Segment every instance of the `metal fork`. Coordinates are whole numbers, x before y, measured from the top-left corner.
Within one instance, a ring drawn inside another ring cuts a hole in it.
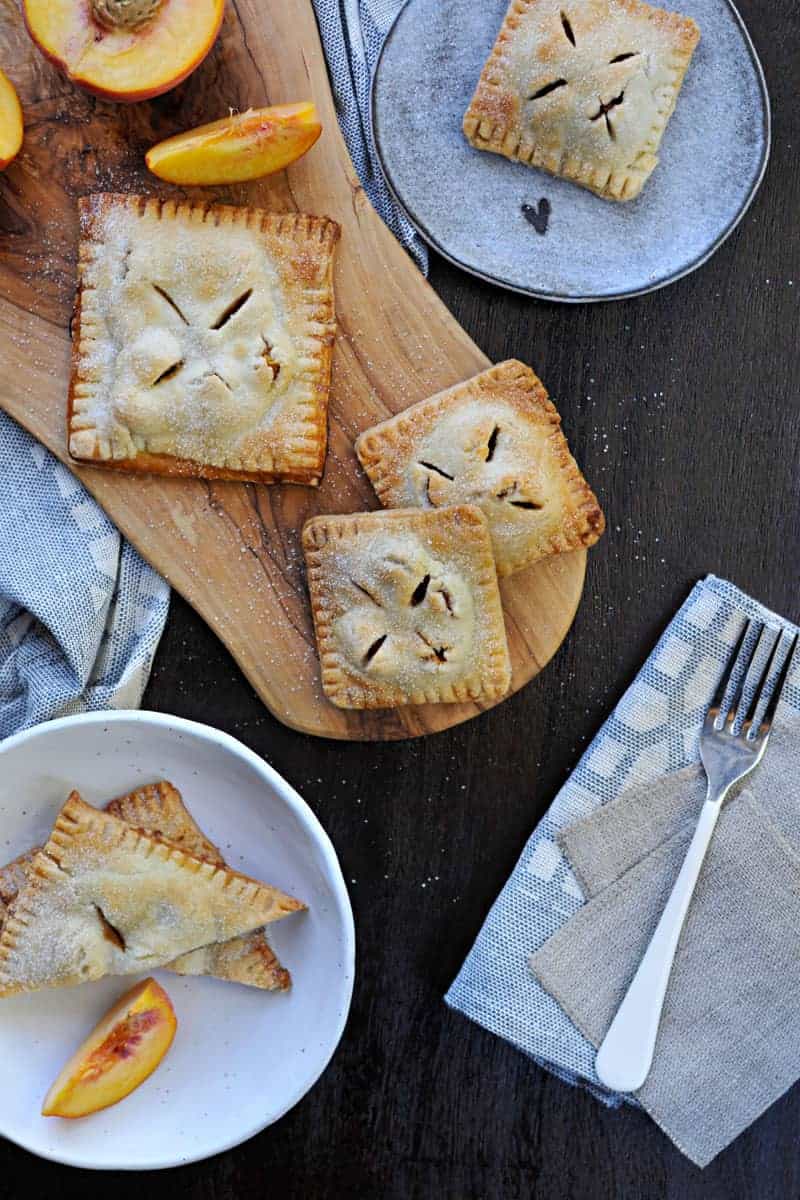
[[[680,936],[697,881],[725,798],[732,786],[749,774],[764,757],[778,704],[797,648],[798,635],[793,640],[772,686],[771,679],[783,640],[782,631],[778,631],[767,665],[760,673],[753,696],[736,733],[737,719],[750,676],[773,631],[752,621],[746,625],[705,718],[700,738],[700,757],[708,777],[707,796],[678,877],[646,951],[598,1051],[595,1064],[597,1076],[603,1084],[616,1091],[631,1092],[641,1087],[650,1071],[667,987]],[[739,663],[742,673],[727,712],[723,715],[724,702]],[[756,715],[768,694],[768,699],[760,720],[755,724]]]

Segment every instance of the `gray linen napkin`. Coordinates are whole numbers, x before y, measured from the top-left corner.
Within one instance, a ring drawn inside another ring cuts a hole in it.
[[[784,706],[762,765],[724,806],[684,929],[666,999],[653,1067],[637,1099],[679,1148],[700,1167],[709,1162],[800,1077],[800,723]],[[705,777],[699,767],[688,767],[645,787],[632,789],[561,832],[558,840],[584,891],[587,903],[529,959],[533,974],[587,1039],[597,1046],[604,1035],[653,932],[686,851],[705,792]]]

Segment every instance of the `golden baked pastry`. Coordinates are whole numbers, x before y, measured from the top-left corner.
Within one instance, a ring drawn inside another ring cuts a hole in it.
[[[145,786],[112,801],[104,810],[146,834],[166,841],[190,855],[224,868],[226,863],[217,847],[207,839],[187,810],[177,789],[166,780]],[[238,937],[191,951],[165,965],[165,969],[184,975],[206,975],[267,990],[287,990],[291,985],[290,972],[280,964],[262,929]],[[28,879],[30,865],[41,847],[27,852],[0,869],[0,921]]]
[[[335,705],[345,708],[379,708],[412,704],[497,699],[509,690],[511,673],[504,623],[488,527],[481,511],[472,506],[463,505],[427,511],[400,510],[311,518],[304,527],[303,541],[324,692]]]
[[[326,218],[192,202],[103,194],[80,201],[81,235],[68,416],[69,450],[74,459],[125,470],[274,482],[318,483],[323,470],[327,440],[327,412],[334,325],[332,262],[340,227]]]
[[[491,151],[573,181],[607,199],[628,200],[637,196],[658,162],[658,149],[700,34],[694,20],[636,0],[512,0],[463,121],[464,134],[475,148]]]
[[[227,864],[219,849],[207,838],[190,815],[177,789],[166,780],[142,788],[110,802],[106,807],[106,811],[145,833],[167,841],[190,855],[225,869]],[[166,965],[166,969],[182,975],[206,975],[267,990],[287,990],[291,984],[291,974],[281,964],[270,946],[263,929],[190,951]]]
[[[12,905],[18,894],[26,885],[28,881],[30,865],[42,848],[36,847],[18,856],[9,863],[0,868],[0,913],[0,922],[5,916],[6,910]]]
[[[0,934],[0,996],[91,981],[109,974],[120,975],[145,972],[171,962],[189,951],[248,933],[304,907],[302,903],[267,885],[190,855],[165,841],[145,835],[114,816],[90,807],[73,791],[60,813],[47,843],[30,864],[27,885],[20,890],[7,915]]]
[[[388,508],[437,507],[461,503],[477,504],[487,517],[499,575],[507,575],[549,555],[594,544],[602,534],[605,522],[600,506],[570,452],[560,426],[560,417],[532,369],[513,360],[498,364],[463,383],[416,404],[363,433],[356,442],[356,452],[382,503]]]

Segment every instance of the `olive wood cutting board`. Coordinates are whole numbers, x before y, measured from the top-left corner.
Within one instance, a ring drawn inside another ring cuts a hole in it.
[[[451,316],[366,200],[341,137],[310,0],[231,0],[216,48],[186,84],[156,100],[132,105],[105,103],[75,88],[30,43],[14,0],[0,0],[0,62],[19,89],[26,120],[24,150],[0,179],[0,404],[73,470],[127,538],[196,609],[225,644],[265,704],[283,723],[309,734],[359,740],[404,738],[438,731],[473,717],[481,710],[475,703],[364,712],[337,710],[321,693],[299,535],[305,519],[316,512],[352,512],[378,506],[351,447],[361,429],[486,367],[487,359]],[[287,171],[250,185],[188,190],[181,194],[284,211],[299,210],[332,217],[342,225],[335,279],[338,328],[333,371],[328,461],[320,489],[148,477],[77,467],[68,460],[65,438],[65,409],[69,368],[69,324],[74,294],[78,196],[97,190],[179,195],[146,172],[143,152],[161,138],[237,109],[309,98],[317,102],[324,135],[307,156]],[[516,691],[553,656],[572,622],[582,591],[586,554],[582,550],[541,563],[502,582],[502,590]]]

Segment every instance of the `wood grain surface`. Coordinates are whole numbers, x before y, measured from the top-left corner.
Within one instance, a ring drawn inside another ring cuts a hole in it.
[[[308,739],[271,718],[223,647],[193,610],[176,596],[144,705],[223,727],[264,756],[302,792],[330,833],[342,862],[357,917],[358,960],[353,1008],[342,1045],[320,1082],[292,1112],[251,1142],[205,1163],[145,1177],[83,1173],[43,1162],[8,1144],[0,1144],[0,1194],[12,1200],[141,1200],[337,1200],[793,1200],[800,1195],[800,1087],[793,1088],[704,1172],[691,1165],[644,1114],[610,1109],[542,1071],[512,1047],[447,1009],[441,1000],[533,827],[696,580],[711,571],[730,579],[791,619],[800,620],[800,428],[798,327],[800,167],[797,95],[800,90],[800,12],[795,0],[741,0],[740,7],[766,69],[774,110],[774,151],[765,184],[742,225],[705,268],[671,288],[633,301],[571,309],[505,294],[433,259],[430,280],[457,318],[493,360],[518,355],[535,363],[559,403],[575,450],[606,507],[610,531],[590,555],[586,592],[569,638],[551,664],[531,685],[485,716],[427,739],[377,745]],[[541,194],[531,173],[528,198],[535,205]]]
[[[0,55],[19,88],[27,120],[23,153],[0,181],[0,359],[5,367],[0,404],[73,469],[135,546],[199,612],[229,649],[262,699],[282,721],[306,733],[349,739],[395,739],[439,730],[477,715],[483,704],[430,705],[364,713],[337,710],[321,693],[299,536],[303,521],[315,512],[355,512],[378,505],[351,446],[361,429],[484,368],[489,360],[466,335],[371,208],[356,178],[339,131],[310,0],[229,3],[219,44],[188,83],[156,101],[130,106],[103,103],[80,92],[44,61],[25,32],[14,0],[0,0]],[[66,452],[64,427],[69,345],[68,324],[74,294],[78,195],[100,190],[177,194],[145,172],[144,149],[164,136],[237,109],[312,96],[319,107],[325,133],[315,149],[294,167],[262,182],[223,189],[189,189],[189,195],[283,211],[294,209],[334,217],[344,230],[337,254],[335,289],[339,332],[335,349],[328,462],[320,489],[133,476],[73,466]],[[572,622],[583,585],[586,555],[580,551],[530,567],[502,584],[515,690],[527,682],[556,651]]]

